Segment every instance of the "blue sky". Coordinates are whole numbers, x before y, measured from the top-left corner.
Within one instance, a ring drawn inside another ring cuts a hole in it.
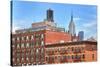
[[[63,27],[67,30],[68,30],[68,26],[71,18],[70,19],[71,15],[71,11],[73,11],[74,22],[76,26],[76,33],[77,35],[79,31],[84,31],[85,36],[85,40],[86,39],[92,36],[96,38],[97,38],[97,6],[93,5],[85,5],[69,4],[53,3],[36,2],[27,1],[14,1],[13,4],[13,30],[25,28],[27,28],[31,27],[31,24],[35,22],[39,22],[44,20],[45,18],[46,20],[46,10],[50,8],[51,9],[54,11],[54,20],[56,24],[57,22],[57,26],[62,27]]]

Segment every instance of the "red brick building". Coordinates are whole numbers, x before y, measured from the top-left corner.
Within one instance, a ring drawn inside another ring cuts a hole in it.
[[[46,52],[45,51],[46,64],[50,64],[65,63],[80,62],[84,62],[97,61],[97,42],[87,41],[80,41],[76,42],[72,42],[60,43],[50,44],[45,46],[45,50]]]
[[[43,30],[39,31],[31,32],[21,33],[17,33],[12,35],[12,46],[11,44],[12,50],[12,55],[11,53],[12,57],[12,61],[11,59],[12,65],[25,65],[29,64],[27,65],[38,64],[43,64],[47,63],[45,61],[45,45],[51,44],[54,43],[58,43],[71,41],[71,35],[63,32],[52,31],[48,30]]]

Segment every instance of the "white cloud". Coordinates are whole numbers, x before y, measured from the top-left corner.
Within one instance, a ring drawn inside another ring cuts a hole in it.
[[[97,40],[97,22],[96,21],[92,21],[83,25],[84,31],[85,29],[86,37],[85,35],[86,38],[93,37]]]
[[[83,27],[86,28],[92,28],[97,26],[97,22],[96,21],[93,21],[83,24]]]

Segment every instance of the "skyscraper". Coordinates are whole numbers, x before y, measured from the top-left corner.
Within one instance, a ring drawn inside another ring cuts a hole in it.
[[[50,7],[47,11],[47,21],[49,21],[54,22],[53,15],[53,10],[50,9]]]
[[[83,31],[79,31],[78,35],[79,39],[79,41],[85,40],[84,39],[84,32]]]
[[[70,35],[75,36],[76,35],[75,30],[75,25],[73,21],[73,14],[71,12],[71,19],[69,25],[69,34],[72,34]]]

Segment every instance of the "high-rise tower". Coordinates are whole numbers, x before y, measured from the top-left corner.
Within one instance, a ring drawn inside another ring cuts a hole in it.
[[[54,22],[53,17],[53,10],[49,9],[47,11],[47,21],[49,21]]]
[[[71,19],[69,25],[69,34],[72,34],[70,35],[75,36],[76,35],[75,30],[75,25],[73,19],[73,14],[71,12]]]
[[[83,31],[79,31],[78,35],[79,39],[79,41],[85,40],[84,39],[84,32]]]

